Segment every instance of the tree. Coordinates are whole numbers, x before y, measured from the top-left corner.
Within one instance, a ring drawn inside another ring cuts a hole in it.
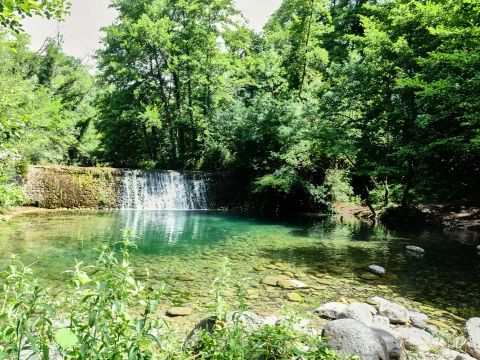
[[[35,15],[44,17],[48,19],[53,18],[60,19],[67,14],[71,4],[69,1],[63,0],[2,0],[0,3],[0,26],[7,27],[18,33],[22,30],[22,20],[26,18]]]

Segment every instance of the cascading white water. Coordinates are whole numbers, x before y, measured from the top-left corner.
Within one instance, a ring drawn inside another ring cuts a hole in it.
[[[208,209],[205,179],[200,175],[195,175],[170,171],[154,171],[154,172],[135,170],[130,170],[123,173],[121,205],[122,209],[157,210],[203,210]]]

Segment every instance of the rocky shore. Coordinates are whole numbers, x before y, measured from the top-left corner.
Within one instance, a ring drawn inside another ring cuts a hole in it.
[[[443,323],[431,319],[425,314],[380,297],[373,297],[367,302],[333,302],[327,303],[300,317],[294,318],[293,329],[298,332],[314,338],[322,337],[328,346],[346,359],[356,356],[363,360],[469,360],[480,359],[480,318],[473,318],[467,321],[463,328],[463,334],[451,335]],[[240,323],[244,331],[249,332],[257,331],[265,326],[277,326],[293,319],[288,316],[262,316],[250,311],[239,313],[232,313],[226,322],[230,327],[236,321]],[[200,331],[210,331],[217,320],[211,316],[198,323],[186,338],[185,344],[192,344]],[[167,316],[185,316],[191,313],[191,309],[173,308],[167,311]],[[288,283],[288,287],[302,286],[300,284]]]

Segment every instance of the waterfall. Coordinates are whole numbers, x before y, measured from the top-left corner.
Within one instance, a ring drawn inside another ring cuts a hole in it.
[[[151,210],[203,210],[208,209],[207,201],[205,176],[200,174],[190,173],[183,173],[172,171],[151,171],[129,170],[124,172],[122,180],[121,199],[121,209],[128,209]]]

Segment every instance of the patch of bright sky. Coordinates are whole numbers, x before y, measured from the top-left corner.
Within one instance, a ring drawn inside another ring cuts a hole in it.
[[[100,46],[100,40],[102,36],[101,28],[112,23],[115,17],[115,10],[108,8],[109,0],[72,0],[72,6],[70,15],[62,22],[34,17],[26,20],[24,24],[25,30],[31,37],[31,46],[32,50],[38,50],[42,45],[47,37],[55,36],[58,32],[62,34],[64,42],[64,51],[68,54],[84,59],[88,63],[93,64],[92,55]],[[280,5],[282,0],[236,0],[237,6],[242,12],[252,28],[259,32],[270,16]]]

